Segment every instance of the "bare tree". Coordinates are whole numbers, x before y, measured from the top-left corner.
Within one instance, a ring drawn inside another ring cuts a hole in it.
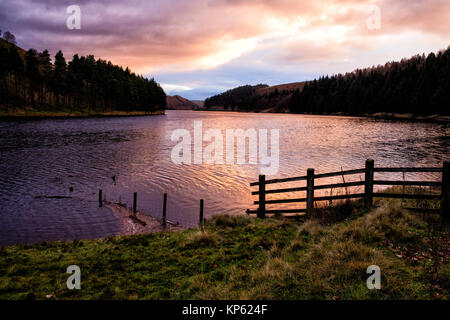
[[[16,39],[14,35],[8,31],[5,31],[3,35],[3,39],[10,43],[15,44],[16,44]]]

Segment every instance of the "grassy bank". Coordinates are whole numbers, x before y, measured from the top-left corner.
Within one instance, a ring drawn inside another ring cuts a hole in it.
[[[0,119],[15,119],[38,118],[60,118],[83,117],[98,117],[131,116],[140,116],[157,115],[161,115],[166,112],[163,110],[158,110],[153,112],[135,111],[128,112],[120,111],[109,111],[101,112],[93,110],[84,110],[78,111],[67,109],[68,110],[61,109],[57,111],[47,110],[38,110],[30,108],[19,110],[13,112],[9,111],[0,110]]]
[[[369,211],[355,207],[353,203],[346,203],[334,208],[319,209],[313,218],[297,217],[293,218],[275,217],[262,220],[243,216],[216,216],[206,223],[204,228],[173,232],[58,243],[6,247],[0,248],[0,299],[230,299],[448,299],[450,272],[448,261],[449,247],[448,227],[436,229],[437,218],[426,218],[421,214],[408,212],[398,206],[399,202],[389,201]],[[81,267],[81,290],[68,290],[66,268],[73,263]],[[366,288],[367,267],[374,264],[381,268],[381,290],[370,290]]]

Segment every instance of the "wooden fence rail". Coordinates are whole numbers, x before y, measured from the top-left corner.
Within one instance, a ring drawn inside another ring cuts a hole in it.
[[[313,210],[315,201],[329,201],[343,199],[349,199],[360,198],[364,199],[364,203],[367,208],[373,207],[373,197],[384,198],[396,198],[426,200],[441,200],[441,208],[440,212],[445,222],[447,222],[450,215],[450,162],[445,161],[442,167],[414,167],[392,168],[383,167],[375,168],[373,160],[368,159],[365,164],[365,168],[361,169],[350,170],[319,174],[315,174],[312,168],[308,169],[306,176],[266,180],[265,175],[259,175],[259,181],[250,183],[250,186],[258,186],[258,191],[252,191],[252,195],[258,195],[258,200],[253,203],[259,207],[255,210],[247,210],[247,214],[257,214],[258,217],[264,218],[266,214],[285,213],[309,213]],[[392,173],[399,172],[403,173],[410,172],[425,172],[442,173],[442,181],[406,181],[374,180],[374,172],[388,172]],[[374,192],[374,185],[413,186],[424,186],[441,187],[441,195],[407,194],[394,194],[382,192]],[[353,187],[356,186],[364,186],[364,192],[350,194],[318,197],[314,195],[314,190],[341,188]],[[347,182],[331,184],[315,185],[315,181],[321,178],[352,175],[364,173],[364,181]],[[306,197],[302,198],[298,198],[267,200],[265,195],[272,194],[285,193],[299,191],[306,191]],[[266,210],[266,204],[302,203],[306,202],[306,208],[290,209]],[[306,186],[302,187],[281,188],[270,190],[266,190],[266,185],[297,181],[302,181],[306,180]]]

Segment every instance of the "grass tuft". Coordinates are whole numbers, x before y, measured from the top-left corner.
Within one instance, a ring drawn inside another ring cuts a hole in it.
[[[206,246],[214,246],[218,244],[220,242],[221,238],[218,234],[210,232],[211,231],[198,231],[189,237],[190,242],[188,244],[191,246],[197,247]]]
[[[249,222],[249,218],[245,216],[227,215],[216,215],[212,217],[212,223],[217,226],[220,227],[230,227],[243,226],[248,224]]]

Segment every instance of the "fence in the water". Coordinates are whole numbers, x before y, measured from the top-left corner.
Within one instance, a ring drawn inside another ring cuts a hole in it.
[[[167,220],[167,193],[164,193],[163,200],[163,205],[161,223],[162,225],[166,225],[167,223],[174,224],[179,224]],[[204,207],[204,200],[200,199],[199,225],[201,225],[206,221],[203,217]],[[132,216],[135,216],[137,212],[137,192],[133,192],[133,197]],[[98,197],[99,207],[102,207],[104,202],[103,191],[104,190],[100,189],[98,191]],[[116,203],[120,205],[125,205],[120,203]]]
[[[424,208],[420,210],[425,210],[433,212],[440,212],[446,222],[450,214],[450,162],[444,162],[442,167],[397,167],[393,168],[383,167],[375,168],[373,160],[366,160],[365,168],[327,173],[319,174],[315,174],[314,169],[310,168],[305,176],[276,179],[266,180],[265,175],[260,175],[258,182],[251,183],[250,186],[257,186],[258,190],[252,192],[252,195],[258,195],[259,199],[253,203],[259,207],[255,210],[247,210],[247,214],[257,214],[258,217],[264,218],[266,214],[299,213],[310,213],[314,208],[314,203],[320,201],[328,201],[360,198],[364,199],[365,206],[369,208],[373,205],[373,198],[395,198],[425,200],[440,200],[440,210]],[[373,174],[377,172],[386,173],[402,173],[413,172],[422,173],[426,172],[439,173],[443,172],[441,181],[425,181],[421,180],[411,181],[375,180]],[[435,187],[440,188],[440,194],[419,194],[374,192],[374,185],[383,186],[418,186]],[[291,193],[293,192],[306,192],[306,197],[285,199],[267,199],[267,195],[285,193]],[[267,190],[265,186],[295,181],[306,181],[306,186],[293,187]],[[266,209],[266,205],[273,204],[286,204],[288,203],[306,203],[306,208],[282,209]],[[346,193],[341,195],[319,196],[315,196],[314,191],[324,189],[333,189],[336,188],[346,188]],[[331,177],[342,176],[344,181],[341,183],[314,185],[316,181],[323,178]],[[359,181],[345,182],[344,175],[364,174],[364,180]],[[352,193],[347,192],[347,187],[364,186],[364,192]]]

